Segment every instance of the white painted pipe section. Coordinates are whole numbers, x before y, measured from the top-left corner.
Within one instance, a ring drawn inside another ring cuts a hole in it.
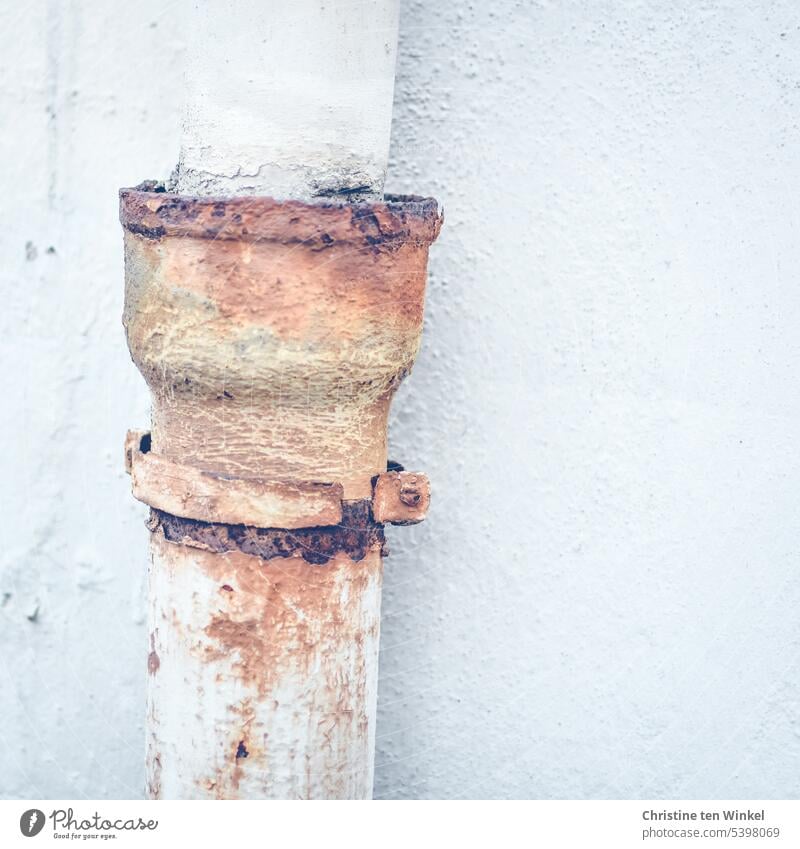
[[[238,551],[220,554],[173,544],[156,534],[151,537],[150,602],[151,640],[148,685],[147,793],[150,799],[368,799],[372,796],[381,586],[381,552],[371,550],[361,562],[339,554],[323,567],[311,565],[298,556],[266,562]]]
[[[179,193],[199,195],[266,195],[277,199],[324,200],[332,196],[372,200],[382,197],[389,147],[397,42],[399,0],[208,0],[194,4],[188,24],[187,96],[180,158],[172,188]]]

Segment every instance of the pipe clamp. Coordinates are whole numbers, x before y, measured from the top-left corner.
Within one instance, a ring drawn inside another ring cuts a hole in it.
[[[160,511],[175,516],[209,523],[267,528],[297,529],[340,525],[343,518],[343,487],[341,483],[287,480],[275,481],[217,473],[178,463],[151,451],[151,437],[149,431],[129,430],[125,442],[125,468],[132,479],[132,493],[136,499]],[[424,520],[430,501],[430,485],[426,474],[403,471],[386,471],[374,478],[371,505],[374,520],[380,524],[413,525]]]

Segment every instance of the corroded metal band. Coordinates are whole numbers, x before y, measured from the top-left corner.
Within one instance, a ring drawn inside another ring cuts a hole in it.
[[[150,239],[159,239],[165,236],[184,236],[225,240],[268,241],[286,244],[301,243],[313,249],[325,250],[336,242],[359,243],[374,247],[383,246],[390,248],[404,244],[430,245],[438,235],[443,219],[436,200],[414,196],[387,196],[383,202],[371,203],[306,204],[299,201],[279,201],[264,197],[209,198],[171,194],[155,182],[146,182],[135,188],[120,189],[120,221],[127,230]]]
[[[241,477],[208,472],[193,466],[174,462],[151,451],[152,440],[149,432],[132,430],[128,432],[125,445],[125,469],[132,477],[132,491],[135,498],[167,514],[213,523],[241,524],[262,527],[298,528],[335,525],[342,521],[343,488],[341,484],[286,480],[268,481],[253,477]]]
[[[344,553],[353,561],[361,561],[372,547],[380,546],[382,555],[386,556],[383,525],[373,520],[370,500],[342,501],[342,521],[338,525],[290,530],[206,522],[180,517],[152,508],[147,527],[154,533],[161,533],[167,541],[220,553],[238,551],[267,560],[297,556],[312,564],[323,565],[338,553]]]
[[[128,430],[125,443],[125,469],[131,475],[133,496],[162,514],[208,524],[279,528],[284,530],[338,526],[343,523],[343,488],[341,484],[286,480],[274,481],[208,472],[193,466],[176,463],[151,451],[152,439],[149,431]],[[376,524],[414,525],[424,520],[430,503],[430,484],[426,475],[418,472],[408,472],[398,463],[389,460],[386,472],[372,477],[371,517]]]

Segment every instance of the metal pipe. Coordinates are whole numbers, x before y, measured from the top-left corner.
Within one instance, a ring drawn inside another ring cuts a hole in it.
[[[136,497],[151,505],[150,528],[147,790],[149,798],[370,798],[372,787],[384,522],[411,523],[423,519],[430,498],[426,476],[387,466],[387,417],[393,393],[413,365],[421,337],[428,249],[443,222],[435,200],[390,197],[383,203],[319,205],[257,197],[209,198],[170,194],[151,183],[121,191],[121,219],[125,232],[125,325],[130,352],[152,393],[152,430],[129,433],[125,454]]]
[[[345,3],[322,0],[200,0],[191,4],[186,19],[186,94],[180,155],[175,175],[175,192],[196,195],[267,195],[274,198],[310,201],[335,197],[368,200],[381,200],[389,150],[398,31],[399,0],[349,0]]]

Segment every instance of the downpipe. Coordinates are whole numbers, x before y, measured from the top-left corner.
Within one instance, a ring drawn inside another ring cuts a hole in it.
[[[394,391],[413,366],[421,338],[428,251],[443,222],[435,200],[389,196],[384,202],[322,205],[257,197],[213,198],[171,194],[150,182],[119,193],[125,245],[125,326],[130,353],[153,395],[151,428],[128,433],[124,454],[135,497],[150,506],[149,618],[146,795],[152,799],[364,799],[372,796],[384,524],[413,524],[424,519],[430,495],[427,477],[387,462],[387,418]]]

